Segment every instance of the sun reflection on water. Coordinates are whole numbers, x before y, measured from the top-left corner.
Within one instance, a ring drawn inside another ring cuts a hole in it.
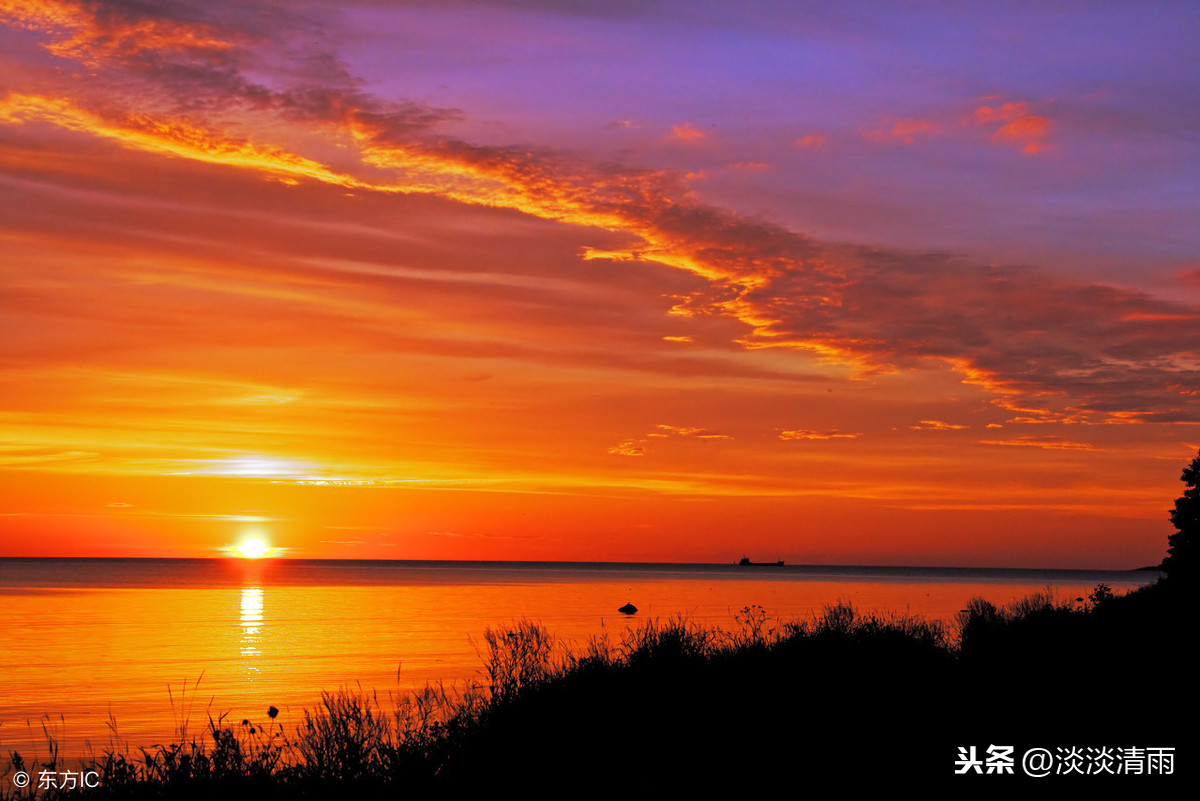
[[[242,630],[240,651],[247,673],[257,673],[258,667],[252,662],[259,655],[262,637],[264,601],[264,592],[261,586],[245,586],[241,590],[240,625]]]

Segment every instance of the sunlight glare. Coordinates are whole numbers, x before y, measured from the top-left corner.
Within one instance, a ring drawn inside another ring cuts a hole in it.
[[[269,549],[269,547],[263,539],[256,537],[252,537],[245,540],[236,548],[239,555],[245,558],[257,559],[265,556]]]

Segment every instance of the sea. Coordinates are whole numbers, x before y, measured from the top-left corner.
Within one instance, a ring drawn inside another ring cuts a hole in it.
[[[177,559],[0,558],[0,598],[5,620],[0,666],[0,753],[20,752],[26,762],[57,755],[68,762],[202,735],[211,723],[262,725],[273,706],[286,729],[296,726],[326,691],[351,688],[374,693],[385,711],[396,697],[431,683],[460,687],[483,680],[484,633],[525,620],[540,623],[567,649],[577,649],[596,637],[617,645],[630,629],[673,617],[734,632],[746,608],[767,617],[767,627],[818,616],[827,606],[846,601],[862,613],[915,615],[952,625],[957,613],[975,596],[1002,605],[1036,592],[1051,592],[1061,601],[1083,600],[1100,583],[1120,593],[1158,580],[1158,572],[911,567],[517,562]],[[638,608],[633,616],[617,612],[626,603]]]

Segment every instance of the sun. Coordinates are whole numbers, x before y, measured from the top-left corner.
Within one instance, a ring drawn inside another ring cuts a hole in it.
[[[252,537],[244,540],[236,547],[237,554],[244,558],[256,559],[261,558],[267,554],[270,549],[269,545],[262,539],[257,537]]]

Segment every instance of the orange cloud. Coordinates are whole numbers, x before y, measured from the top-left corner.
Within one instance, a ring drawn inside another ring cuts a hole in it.
[[[818,148],[824,145],[828,141],[825,136],[818,134],[811,134],[799,138],[795,140],[794,145],[801,148]]]
[[[1021,146],[1022,151],[1028,154],[1036,154],[1045,149],[1046,145],[1042,139],[1049,133],[1049,121],[1042,117],[1031,117],[1020,120],[1016,120],[1002,127],[993,134],[994,140],[1015,142]]]
[[[78,106],[68,99],[11,93],[0,100],[0,122],[9,124],[36,121],[48,122],[68,130],[82,132],[117,141],[129,148],[192,159],[204,162],[254,169],[285,178],[307,178],[343,186],[381,189],[386,187],[366,183],[336,172],[317,162],[277,148],[252,144],[180,121],[165,121],[135,114],[122,121],[112,121]]]
[[[376,172],[368,180],[280,148],[220,135],[217,131],[140,114],[114,120],[61,98],[12,94],[0,102],[0,122],[40,121],[118,141],[127,148],[254,170],[270,175],[385,193],[434,193],[470,204],[510,208],[540,217],[625,232],[639,240],[630,250],[594,249],[585,258],[657,262],[709,279],[711,288],[683,296],[670,313],[685,316],[720,314],[741,320],[751,331],[737,340],[746,348],[795,348],[864,372],[886,371],[917,356],[951,362],[968,382],[1007,396],[1075,393],[1077,406],[1106,394],[1129,398],[1103,401],[1107,406],[1145,402],[1145,371],[1137,381],[1084,381],[1070,377],[1081,359],[1065,350],[1061,362],[1038,357],[1036,372],[1022,349],[1045,351],[1045,330],[1076,326],[1068,347],[1112,348],[1114,340],[1098,321],[1140,315],[1128,346],[1153,355],[1171,386],[1178,385],[1180,372],[1161,356],[1175,351],[1188,335],[1163,326],[1193,325],[1193,313],[1128,292],[1060,285],[1035,272],[993,269],[968,272],[937,259],[876,252],[848,254],[821,249],[802,235],[685,200],[668,174],[609,171],[578,165],[576,171],[527,153],[448,142],[404,143],[410,116],[392,118],[381,112],[339,109],[332,123],[353,135],[367,164],[396,171],[393,182]],[[1025,403],[1023,417],[1042,415],[1045,421],[1065,419],[1044,407]],[[1164,421],[1185,412],[1169,406],[1158,411]],[[901,309],[891,300],[898,295],[912,299]],[[1043,331],[1035,340],[1024,337],[1025,331]]]
[[[1029,104],[1025,101],[1010,102],[997,106],[981,106],[973,112],[973,119],[978,124],[984,124],[996,122],[1006,123],[1026,117],[1031,115]]]
[[[938,420],[923,420],[916,424],[909,427],[913,430],[933,430],[940,431],[968,429],[968,425],[953,424]]]
[[[1056,436],[1020,436],[1011,440],[983,440],[980,444],[1002,446],[1031,447],[1049,450],[1100,450],[1090,443],[1070,441]]]
[[[1049,136],[1051,124],[1048,118],[1033,113],[1027,101],[1005,103],[998,106],[982,106],[974,111],[972,118],[977,125],[988,125],[1001,124],[992,132],[991,139],[996,142],[1017,145],[1024,152],[1031,155],[1042,151],[1046,146],[1045,139]]]
[[[157,18],[135,18],[132,13],[119,8],[101,9],[99,5],[68,3],[57,0],[35,0],[31,2],[16,0],[0,0],[0,18],[17,27],[64,34],[55,41],[44,45],[48,51],[60,57],[77,59],[91,66],[104,59],[123,58],[154,51],[221,51],[233,47],[232,43],[219,36],[211,26]]]
[[[644,456],[646,452],[644,448],[635,441],[631,440],[627,440],[607,449],[609,454],[625,456]]]
[[[689,123],[684,123],[672,127],[668,139],[679,142],[690,143],[698,142],[707,136],[704,132],[697,129]]]
[[[728,435],[716,432],[708,429],[695,427],[679,427],[661,424],[657,426],[658,432],[666,432],[657,434],[650,434],[647,436],[663,436],[672,435],[682,437],[692,437],[702,439],[733,439]]]
[[[798,429],[794,430],[785,430],[780,432],[779,439],[784,441],[805,440],[855,439],[861,437],[862,433],[848,433],[836,430],[817,430]]]
[[[891,128],[868,131],[865,135],[868,139],[878,142],[898,141],[907,144],[913,144],[918,136],[929,135],[939,132],[940,128],[937,124],[929,120],[903,119],[894,123]]]
[[[1007,123],[995,132],[994,137],[999,140],[1011,140],[1022,141],[1043,138],[1048,135],[1050,124],[1048,118],[1035,116],[1029,116]]]

